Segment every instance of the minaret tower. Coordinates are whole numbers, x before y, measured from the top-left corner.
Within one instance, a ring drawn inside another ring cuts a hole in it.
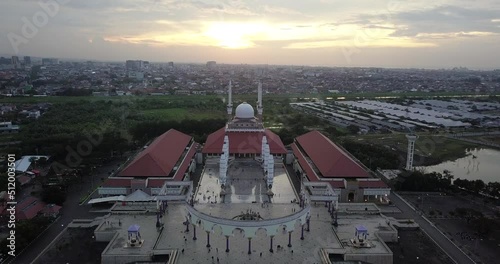
[[[219,168],[219,180],[221,188],[221,195],[225,195],[225,190],[224,190],[227,180],[227,173],[229,157],[229,139],[227,135],[224,137],[224,141],[222,149],[222,153],[220,157]]]
[[[258,118],[260,122],[263,122],[262,117],[263,112],[262,99],[262,84],[259,80],[258,87],[258,99],[257,106]]]
[[[233,108],[232,101],[232,82],[230,79],[228,89],[228,101],[227,108],[228,120],[231,120],[232,118],[232,112]]]
[[[406,137],[408,140],[407,160],[406,166],[406,170],[410,171],[413,170],[413,165],[414,151],[415,141],[417,140],[418,136],[414,133],[411,130],[410,133],[406,135]]]

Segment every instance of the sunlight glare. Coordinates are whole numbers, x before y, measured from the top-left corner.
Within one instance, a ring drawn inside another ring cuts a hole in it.
[[[214,23],[208,27],[204,34],[208,37],[215,40],[218,46],[225,48],[234,49],[242,49],[252,47],[256,45],[251,41],[251,38],[255,37],[263,32],[265,28],[263,24],[253,23]]]

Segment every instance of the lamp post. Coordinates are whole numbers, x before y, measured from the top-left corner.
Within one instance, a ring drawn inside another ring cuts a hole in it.
[[[210,231],[206,231],[207,235],[207,243],[206,247],[210,247],[211,246],[210,243]]]
[[[269,250],[272,254],[274,250],[273,249],[273,237],[275,236],[270,236],[270,250]]]

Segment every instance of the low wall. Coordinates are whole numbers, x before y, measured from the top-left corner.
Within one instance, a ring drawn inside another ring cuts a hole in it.
[[[347,261],[351,260],[356,261],[362,261],[373,264],[392,264],[393,262],[393,255],[392,253],[390,253],[385,254],[369,254],[371,255],[365,254],[345,254],[345,255],[344,259]]]

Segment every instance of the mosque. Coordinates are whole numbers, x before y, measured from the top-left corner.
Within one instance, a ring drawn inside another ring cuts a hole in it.
[[[262,83],[258,84],[257,116],[252,105],[244,102],[237,106],[233,116],[232,82],[228,85],[227,124],[208,136],[205,144],[198,144],[188,135],[172,129],[159,137],[127,163],[117,176],[108,178],[97,192],[102,196],[89,203],[116,202],[111,209],[111,216],[125,226],[121,231],[101,223],[95,230],[96,241],[110,242],[102,254],[102,263],[158,262],[167,263],[210,263],[220,259],[227,263],[259,263],[294,263],[302,258],[311,261],[303,263],[335,263],[331,260],[344,261],[359,260],[371,263],[392,263],[392,253],[384,242],[396,240],[397,232],[373,202],[384,203],[391,190],[357,160],[318,131],[312,131],[296,138],[290,146],[285,146],[279,136],[263,126]],[[194,174],[201,169],[201,176]]]

